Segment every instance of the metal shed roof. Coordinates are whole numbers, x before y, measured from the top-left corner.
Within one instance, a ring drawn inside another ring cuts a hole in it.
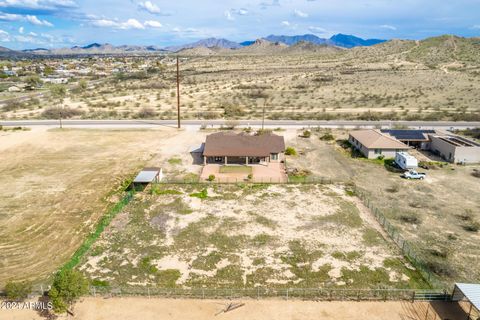
[[[480,284],[472,284],[459,283],[455,284],[455,286],[463,295],[477,310],[480,310]],[[460,300],[456,293],[457,290],[454,290],[454,295],[453,299],[456,300]]]
[[[136,177],[133,182],[136,183],[150,183],[154,181],[156,177],[160,174],[160,168],[144,168]]]

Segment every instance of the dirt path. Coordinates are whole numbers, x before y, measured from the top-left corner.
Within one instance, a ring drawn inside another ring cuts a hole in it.
[[[189,319],[203,320],[208,319],[238,319],[261,320],[267,319],[284,320],[327,319],[341,320],[345,319],[392,320],[402,320],[447,319],[456,320],[465,319],[466,315],[456,304],[446,303],[374,302],[323,302],[301,301],[267,300],[258,301],[254,300],[234,301],[246,303],[244,306],[227,313],[218,313],[233,301],[211,300],[156,299],[140,298],[114,298],[110,299],[98,298],[88,298],[74,306],[75,317],[61,317],[58,319],[98,320],[116,320],[139,319],[145,320],[162,319],[180,320]],[[10,310],[10,311],[0,310],[0,318],[19,320],[28,319],[42,319],[33,311]]]

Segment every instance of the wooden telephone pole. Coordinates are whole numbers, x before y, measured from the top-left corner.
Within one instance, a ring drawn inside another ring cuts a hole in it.
[[[177,119],[178,127],[180,130],[181,126],[180,107],[180,85],[179,66],[179,59],[177,55],[176,59],[177,75]]]

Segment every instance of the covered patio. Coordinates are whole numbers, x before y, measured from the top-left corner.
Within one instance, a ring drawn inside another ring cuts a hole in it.
[[[288,179],[285,171],[285,167],[283,163],[264,163],[266,164],[248,165],[236,165],[208,164],[204,166],[201,176],[201,180],[206,181],[211,175],[215,176],[215,182],[224,183],[249,182],[262,183],[285,183]],[[249,175],[251,175],[251,179],[249,179]]]
[[[466,306],[462,306],[468,314],[465,320],[477,320],[480,316],[480,284],[456,283],[452,295],[452,301],[466,302]]]

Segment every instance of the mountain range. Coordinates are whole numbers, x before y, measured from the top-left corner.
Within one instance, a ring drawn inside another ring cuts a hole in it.
[[[127,45],[115,46],[107,43],[103,44],[98,43],[94,43],[84,46],[76,46],[68,48],[63,48],[49,49],[43,48],[29,49],[21,51],[16,51],[5,48],[2,52],[0,49],[0,56],[9,56],[26,57],[32,55],[65,55],[88,54],[111,54],[134,53],[157,53],[178,52],[183,50],[199,48],[219,48],[233,50],[237,50],[254,45],[259,40],[245,41],[239,43],[225,39],[209,38],[191,43],[175,46],[170,46],[163,48],[156,46],[137,46]],[[364,39],[351,35],[338,34],[328,39],[321,38],[311,34],[288,36],[280,35],[270,35],[260,39],[274,43],[278,43],[290,46],[305,42],[317,45],[322,45],[335,46],[343,48],[352,48],[358,46],[370,46],[387,41],[376,39]]]

